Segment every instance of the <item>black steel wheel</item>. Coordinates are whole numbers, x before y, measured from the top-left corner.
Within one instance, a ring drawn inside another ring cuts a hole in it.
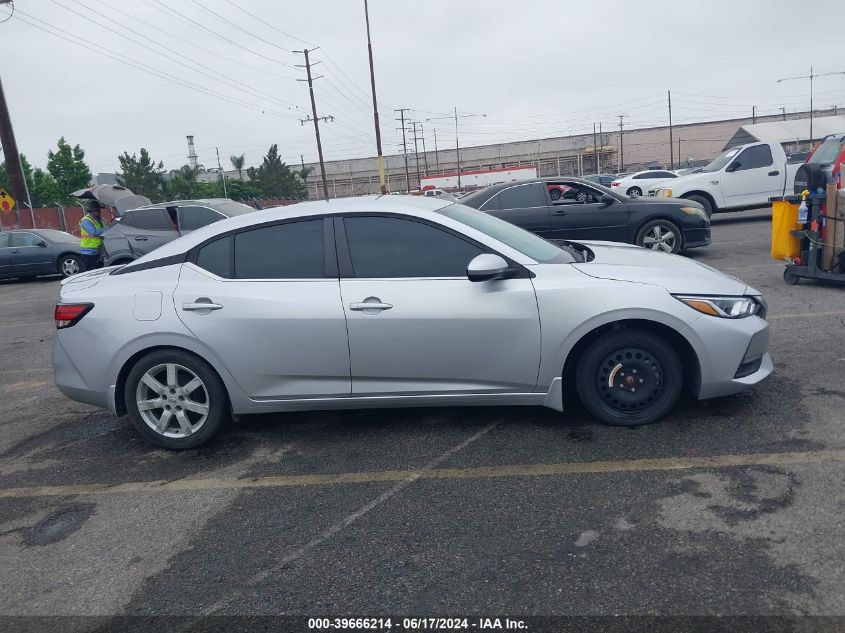
[[[559,200],[562,196],[560,189],[550,189],[550,192],[549,190],[551,200],[555,201]]]
[[[578,392],[585,407],[597,418],[609,424],[627,426],[636,426],[651,423],[660,419],[673,407],[679,396],[683,383],[683,367],[677,354],[665,340],[647,331],[631,329],[616,330],[596,340],[587,348],[578,363],[576,382]]]

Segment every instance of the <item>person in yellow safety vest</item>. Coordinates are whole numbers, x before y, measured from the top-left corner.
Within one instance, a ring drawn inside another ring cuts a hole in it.
[[[100,258],[99,251],[103,241],[102,233],[107,229],[101,217],[102,208],[98,200],[87,200],[85,206],[86,213],[79,223],[81,237],[80,241],[81,253],[85,270],[92,270],[100,267]]]

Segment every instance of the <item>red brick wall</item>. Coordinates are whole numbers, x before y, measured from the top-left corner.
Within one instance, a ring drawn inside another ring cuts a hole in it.
[[[64,207],[64,209],[54,208],[34,208],[31,214],[28,209],[20,211],[20,220],[18,224],[15,212],[0,212],[0,224],[2,224],[2,230],[8,230],[22,228],[37,228],[63,230],[76,236],[79,236],[79,223],[83,216],[83,209],[79,207]],[[104,209],[103,218],[108,224],[117,214],[108,209]],[[32,221],[33,215],[35,220],[35,227]]]

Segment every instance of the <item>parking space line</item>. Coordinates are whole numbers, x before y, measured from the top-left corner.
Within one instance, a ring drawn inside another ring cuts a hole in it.
[[[840,310],[838,311],[824,311],[800,313],[790,313],[777,315],[770,315],[766,317],[769,321],[774,320],[802,318],[825,316],[845,316],[845,310]]]
[[[299,487],[378,483],[425,479],[436,480],[485,479],[509,477],[564,476],[569,475],[684,470],[769,465],[787,465],[845,461],[845,448],[807,452],[734,454],[694,457],[653,458],[605,461],[507,465],[459,468],[427,468],[412,470],[397,470],[322,474],[269,476],[238,479],[189,479],[130,482],[115,484],[89,484],[54,486],[41,486],[0,489],[0,498],[23,498],[61,496],[194,491],[237,489]]]

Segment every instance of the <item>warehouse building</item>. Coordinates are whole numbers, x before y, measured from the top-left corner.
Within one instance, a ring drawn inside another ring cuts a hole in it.
[[[787,150],[798,151],[809,146],[809,112],[793,114],[703,122],[673,126],[671,152],[668,126],[625,130],[620,139],[620,132],[604,132],[600,135],[587,134],[465,147],[460,148],[460,171],[499,169],[528,165],[537,166],[541,176],[573,176],[596,173],[613,173],[642,170],[652,167],[677,168],[702,164],[719,154],[725,147],[755,140],[769,140],[774,133],[779,141],[790,144]],[[329,197],[342,197],[379,193],[379,179],[375,156],[348,160],[325,161]],[[407,180],[403,154],[385,156],[388,191],[400,192],[418,189],[416,155],[409,154],[409,176]],[[455,173],[458,166],[455,148],[419,153],[420,175]],[[845,117],[836,116],[835,111],[814,112],[814,137],[818,139],[829,133],[845,131]],[[307,182],[309,198],[322,198],[319,164],[309,164],[313,171]]]

